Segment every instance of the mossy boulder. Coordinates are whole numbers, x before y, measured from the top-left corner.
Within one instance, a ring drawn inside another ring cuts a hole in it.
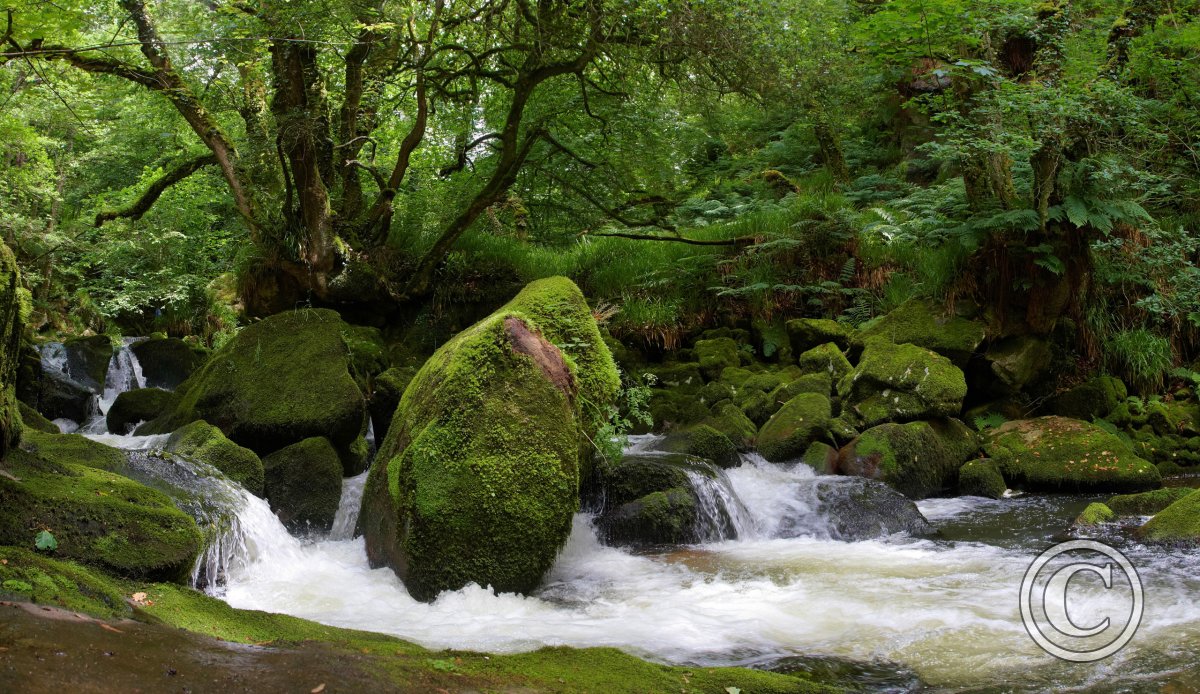
[[[1176,501],[1157,514],[1138,530],[1138,535],[1143,539],[1154,542],[1175,543],[1192,545],[1200,542],[1200,490],[1193,490],[1191,493]]]
[[[1001,340],[989,346],[983,357],[990,367],[990,376],[989,387],[992,392],[1001,395],[1017,393],[1025,390],[1046,374],[1052,363],[1053,350],[1049,342],[1041,338],[1027,335],[1013,337]]]
[[[103,391],[109,364],[114,351],[112,340],[106,335],[95,335],[93,336],[76,338],[64,341],[63,345],[66,356],[67,370],[72,379],[98,394]]]
[[[767,360],[785,364],[791,362],[794,356],[786,326],[784,321],[778,318],[770,322],[756,317],[752,322],[752,332],[760,355]]]
[[[706,459],[719,467],[733,467],[739,463],[738,448],[729,437],[705,423],[670,432],[661,444],[662,450],[675,453],[681,453]]]
[[[813,374],[827,374],[833,382],[837,382],[851,372],[853,367],[838,346],[831,342],[813,348],[803,353],[798,357],[797,364],[800,369],[806,373]]]
[[[22,351],[22,338],[25,324],[32,309],[29,291],[22,286],[14,255],[6,245],[0,242],[0,461],[10,448],[17,445],[21,437],[21,422],[16,393],[18,370],[27,351]]]
[[[693,347],[702,374],[708,379],[717,379],[724,368],[738,366],[740,362],[738,343],[731,338],[723,337],[711,339],[698,340]]]
[[[128,617],[132,612],[123,595],[112,580],[76,564],[58,560],[19,547],[0,547],[0,599],[16,600],[55,606],[71,611],[107,617]]]
[[[720,383],[728,385],[736,389],[741,389],[749,379],[755,375],[755,372],[739,366],[731,366],[722,370],[718,380]]]
[[[313,437],[291,445],[263,458],[264,491],[272,509],[289,530],[303,532],[327,532],[332,526],[340,502],[342,482],[342,464],[336,451],[328,439],[321,437]]]
[[[23,402],[18,402],[18,409],[23,427],[44,433],[56,434],[61,433],[58,426],[31,407]]]
[[[873,338],[881,338],[897,344],[909,343],[931,350],[950,359],[954,364],[963,367],[985,339],[985,326],[980,322],[946,314],[943,308],[931,301],[920,299],[911,299],[861,330],[863,341]]]
[[[921,499],[955,488],[960,467],[979,449],[978,436],[959,420],[942,419],[901,424],[889,423],[870,428],[839,451],[838,469],[840,473],[881,480],[912,499]]]
[[[661,388],[682,389],[698,389],[703,386],[705,381],[702,375],[699,364],[695,362],[673,362],[652,367],[646,370],[646,373],[651,374],[655,385]]]
[[[47,529],[58,542],[52,556],[93,565],[117,575],[135,579],[185,581],[202,546],[202,536],[193,519],[177,509],[165,494],[113,473],[79,464],[51,462],[19,449],[11,452],[0,468],[0,544],[32,547],[37,533]]]
[[[985,450],[999,465],[1007,481],[1033,491],[1103,491],[1122,492],[1148,490],[1161,486],[1161,475],[1151,463],[1135,455],[1126,443],[1116,436],[1093,424],[1068,418],[1050,416],[1033,419],[1012,421],[985,432]]]
[[[118,434],[127,434],[139,423],[155,419],[163,413],[172,410],[179,400],[179,396],[175,393],[155,387],[146,387],[120,393],[109,409],[106,418],[107,427],[110,432]]]
[[[176,389],[204,364],[208,357],[208,351],[194,347],[181,339],[164,337],[145,340],[134,344],[130,348],[140,365],[147,387],[168,390]]]
[[[392,367],[382,372],[373,379],[373,387],[369,406],[369,410],[376,441],[381,441],[385,439],[393,417],[405,389],[416,373],[416,369],[412,367]]]
[[[1093,527],[1112,522],[1116,519],[1116,514],[1106,504],[1095,502],[1088,505],[1075,520],[1074,527]]]
[[[857,367],[839,381],[837,388],[846,412],[854,415],[861,426],[868,427],[885,422],[903,422],[916,420],[959,416],[967,389],[964,373],[942,355],[912,344],[894,344],[878,339],[868,340]]]
[[[815,393],[802,393],[788,401],[765,423],[759,432],[757,442],[759,452],[767,461],[778,462],[800,457],[806,451],[811,443],[827,434],[829,423],[832,417],[830,400],[826,397]]]
[[[1124,516],[1150,516],[1158,513],[1177,501],[1194,492],[1194,488],[1186,487],[1166,487],[1141,493],[1114,496],[1105,503],[1114,513]]]
[[[837,470],[838,458],[838,449],[827,443],[819,441],[812,443],[805,452],[801,460],[805,464],[814,469],[817,473],[822,475],[835,474]]]
[[[815,347],[831,342],[837,345],[840,350],[847,351],[856,345],[861,345],[861,339],[853,329],[832,320],[803,318],[787,321],[785,325],[793,353],[799,355]]]
[[[1126,386],[1120,379],[1110,376],[1099,376],[1059,394],[1048,400],[1042,409],[1045,414],[1062,416],[1089,421],[1095,418],[1105,418],[1126,400],[1127,394]]]
[[[601,518],[599,525],[601,535],[608,544],[622,546],[645,546],[688,543],[697,541],[695,530],[697,512],[696,499],[690,488],[678,487],[664,491],[654,492],[620,506]]]
[[[1007,485],[996,463],[988,459],[978,459],[969,461],[960,468],[958,476],[958,494],[966,496],[975,496],[996,499],[1002,498],[1007,489]]]
[[[618,461],[597,467],[592,479],[586,487],[588,492],[584,499],[587,506],[602,513],[654,492],[689,486],[688,471],[695,471],[703,462],[683,454],[664,454],[657,452],[648,454],[627,454]]]
[[[118,449],[102,444],[77,434],[50,433],[31,430],[26,430],[23,434],[21,442],[22,448],[38,457],[59,465],[80,465],[122,474],[129,470],[129,461],[126,453]]]
[[[213,466],[230,479],[241,484],[254,495],[264,496],[264,464],[252,450],[238,445],[226,437],[219,428],[201,420],[191,423],[171,434],[165,445],[167,451]]]
[[[711,416],[703,420],[704,424],[726,436],[735,446],[739,450],[748,450],[752,448],[757,437],[758,427],[733,402],[725,401],[713,405]]]
[[[368,477],[360,519],[371,566],[392,566],[416,599],[431,600],[443,590],[454,590],[473,582],[504,592],[527,592],[535,588],[568,537],[578,502],[582,451],[597,434],[619,389],[619,375],[581,292],[568,279],[557,277],[531,283],[508,304],[448,341],[424,365],[407,388]]]
[[[310,437],[326,437],[338,448],[346,448],[363,432],[366,402],[351,373],[350,353],[341,335],[346,326],[337,313],[324,309],[304,309],[277,314],[247,327],[215,354],[177,390],[181,398],[174,411],[137,429],[139,434],[168,433],[200,418],[220,428],[230,439],[262,456]]]
[[[675,426],[683,426],[701,422],[709,416],[709,409],[698,392],[689,390],[653,388],[647,405],[647,409],[654,421],[654,425],[657,431]]]

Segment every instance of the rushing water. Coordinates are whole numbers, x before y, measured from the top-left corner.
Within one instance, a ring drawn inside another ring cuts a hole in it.
[[[263,501],[228,483],[233,520],[214,524],[223,535],[197,567],[197,582],[235,607],[281,612],[328,624],[394,634],[430,647],[512,652],[552,645],[613,646],[653,660],[692,665],[742,665],[780,669],[810,669],[813,662],[857,663],[858,672],[895,673],[872,679],[872,688],[907,690],[917,678],[937,691],[1137,691],[1175,676],[1196,679],[1195,664],[1200,657],[1200,555],[1126,544],[1123,548],[1138,567],[1147,592],[1144,624],[1131,645],[1108,661],[1084,665],[1065,663],[1041,652],[1027,636],[1019,617],[1018,585],[1033,556],[1060,537],[1089,498],[1025,495],[996,501],[969,497],[921,501],[919,507],[942,534],[932,541],[897,536],[862,542],[833,541],[813,489],[838,480],[814,475],[808,467],[773,465],[747,455],[741,465],[715,478],[696,476],[697,490],[727,527],[714,541],[654,554],[634,553],[600,544],[587,514],[577,514],[570,538],[540,589],[530,596],[500,595],[476,585],[442,595],[430,605],[412,600],[391,570],[368,568],[362,539],[350,539],[366,475],[346,480],[334,531],[323,541],[291,537]],[[1085,618],[1111,610],[1111,598],[1098,583],[1081,580],[1072,595]],[[138,437],[93,437],[126,447],[154,447]],[[653,448],[654,438],[637,438],[630,447],[642,455]]]

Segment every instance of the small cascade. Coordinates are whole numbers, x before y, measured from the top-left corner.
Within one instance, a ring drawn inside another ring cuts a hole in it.
[[[86,434],[103,434],[108,432],[106,417],[108,411],[121,393],[145,387],[145,379],[139,361],[130,347],[143,338],[124,338],[121,347],[115,351],[109,361],[102,393],[94,397],[89,406],[89,412],[85,421],[79,428],[80,432]]]
[[[368,473],[364,472],[356,476],[343,479],[341,498],[329,536],[329,540],[348,540],[353,539]]]
[[[43,344],[38,348],[42,370],[45,372],[56,373],[69,377],[70,376],[67,363],[67,356],[65,345],[60,342],[50,342]]]
[[[734,489],[727,474],[721,470],[714,468],[711,475],[691,470],[686,473],[697,499],[697,509],[699,518],[697,528],[701,541],[708,542],[730,540],[757,536],[757,527],[753,519]]]

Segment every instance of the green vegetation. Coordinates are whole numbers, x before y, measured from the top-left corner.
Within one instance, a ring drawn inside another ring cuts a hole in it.
[[[230,441],[218,428],[199,420],[180,428],[171,434],[164,447],[167,451],[211,465],[222,472],[228,478],[241,484],[252,493],[262,496],[264,485],[264,464],[254,452]]]

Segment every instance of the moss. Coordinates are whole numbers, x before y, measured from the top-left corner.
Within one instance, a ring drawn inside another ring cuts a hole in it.
[[[452,590],[473,582],[503,591],[527,592],[536,586],[567,538],[578,502],[580,444],[596,421],[580,411],[609,405],[620,379],[577,287],[561,277],[529,284],[512,302],[445,343],[423,366],[405,392],[368,478],[360,520],[372,566],[392,566],[416,599],[430,600],[443,590]],[[564,346],[565,355],[546,341],[552,340]]]
[[[376,327],[348,325],[342,326],[341,335],[349,353],[352,371],[364,390],[373,377],[385,371],[389,367],[387,349],[381,331]]]
[[[819,374],[827,374],[835,382],[839,381],[852,371],[852,367],[840,348],[834,343],[830,342],[813,348],[801,354],[798,358],[798,367],[806,373]]]
[[[1113,376],[1099,376],[1055,396],[1049,400],[1043,409],[1045,413],[1090,421],[1094,418],[1105,418],[1124,402],[1127,396],[1127,391],[1123,382]]]
[[[0,597],[56,606],[72,611],[103,617],[127,617],[131,612],[119,588],[114,582],[100,574],[73,563],[56,560],[21,548],[0,546]]]
[[[752,322],[753,332],[756,338],[756,343],[763,358],[784,364],[792,362],[794,356],[784,320],[776,319],[770,322],[756,317]]]
[[[781,404],[802,393],[817,393],[827,396],[831,395],[835,381],[828,372],[818,372],[804,375],[780,386],[770,393],[771,399]]]
[[[836,474],[838,454],[837,449],[826,443],[818,441],[811,444],[805,452],[801,460],[805,464],[812,468],[819,474]]]
[[[1146,540],[1157,542],[1168,542],[1193,543],[1200,542],[1200,490],[1193,490],[1191,493],[1176,501],[1156,515],[1140,528],[1139,535]]]
[[[696,456],[707,460],[720,467],[732,467],[737,465],[739,461],[737,447],[726,435],[706,424],[699,424],[677,431],[673,431],[661,444],[662,450]]]
[[[696,390],[704,385],[704,379],[701,373],[699,364],[692,362],[669,363],[653,367],[645,371],[654,377],[655,385],[661,388],[684,389]]]
[[[1138,457],[1121,439],[1092,424],[1062,417],[1044,417],[1036,419],[1012,421],[985,433],[985,450],[998,462],[1006,479],[1027,489],[1042,491],[1140,491],[1161,486],[1160,474],[1151,463]]]
[[[26,428],[45,433],[56,434],[60,433],[58,426],[28,405],[23,402],[18,402],[18,408],[22,423]]]
[[[656,429],[662,429],[674,426],[688,425],[699,422],[707,418],[709,411],[705,404],[697,393],[684,390],[655,388],[651,390],[651,395],[648,405],[648,410],[654,420]]]
[[[1168,487],[1135,494],[1113,496],[1105,503],[1115,513],[1119,515],[1147,516],[1156,514],[1194,491],[1191,487]]]
[[[376,441],[383,441],[386,437],[392,419],[405,389],[416,373],[416,369],[412,367],[392,367],[379,374],[373,381],[369,409]]]
[[[995,462],[987,459],[970,460],[960,468],[958,478],[958,492],[962,495],[1001,499],[1007,490],[1007,485]]]
[[[737,366],[730,366],[722,370],[719,379],[720,382],[739,389],[743,387],[748,380],[756,374],[748,369]]]
[[[1074,525],[1078,527],[1097,526],[1106,523],[1112,522],[1116,517],[1112,509],[1102,503],[1090,503],[1076,519]]]
[[[177,388],[208,359],[209,354],[206,350],[193,347],[182,340],[163,336],[139,342],[132,345],[131,350],[138,359],[147,387],[173,390]]]
[[[179,396],[175,393],[157,388],[141,388],[120,393],[106,414],[106,423],[109,431],[119,434],[126,434],[141,422],[152,420],[164,412],[172,410],[179,400]]]
[[[96,393],[100,393],[103,389],[110,360],[114,350],[112,340],[106,335],[96,335],[65,340],[64,344],[68,370],[72,378]]]
[[[785,377],[782,373],[769,371],[767,372],[757,373],[752,375],[744,381],[741,387],[743,391],[756,391],[766,393],[770,392],[777,388],[785,382]]]
[[[665,491],[676,487],[685,488],[689,486],[688,471],[699,471],[695,459],[683,454],[628,456],[615,464],[605,466],[597,470],[604,508],[611,509],[658,491]]]
[[[842,350],[849,350],[855,345],[861,345],[861,339],[853,329],[831,320],[823,319],[797,319],[787,321],[786,328],[793,352],[798,355],[808,350],[826,343],[834,343]]]
[[[370,445],[365,436],[360,436],[346,449],[338,451],[339,458],[342,464],[344,476],[349,477],[358,475],[367,470],[370,453]]]
[[[674,667],[649,663],[611,648],[576,649],[564,647],[547,648],[523,654],[501,655],[453,651],[431,651],[391,636],[332,627],[285,615],[236,609],[219,600],[185,588],[160,584],[139,587],[147,592],[150,604],[137,610],[139,617],[237,643],[283,646],[313,641],[340,647],[364,660],[373,672],[384,674],[401,687],[412,688],[415,683],[426,690],[585,692],[665,692],[728,694],[730,687],[759,694],[842,691],[798,676],[731,668]],[[443,663],[452,663],[449,673]]]
[[[216,427],[202,421],[196,421],[176,431],[168,438],[165,447],[170,452],[211,465],[255,495],[263,496],[264,464],[254,452],[231,441]]]
[[[984,355],[996,380],[992,383],[993,389],[1009,394],[1022,391],[1045,373],[1052,362],[1053,351],[1048,341],[1032,336],[1016,336],[992,344]]]
[[[738,343],[731,338],[724,337],[715,339],[698,340],[693,346],[701,372],[707,379],[715,379],[720,376],[724,368],[738,366],[740,362]]]
[[[703,421],[704,424],[723,434],[740,450],[746,450],[753,446],[757,436],[758,427],[745,414],[742,410],[731,402],[723,402],[713,406],[711,416]]]
[[[44,528],[52,533],[59,544],[54,556],[102,567],[119,575],[164,580],[182,580],[188,575],[202,542],[201,534],[192,519],[174,507],[167,495],[113,473],[72,463],[60,463],[43,460],[25,451],[14,450],[4,464],[9,475],[0,475],[0,544],[31,547],[35,534]]]
[[[983,323],[954,316],[947,316],[942,308],[930,301],[912,298],[862,331],[863,340],[880,337],[897,344],[909,343],[934,351],[959,365],[964,365],[986,337]]]
[[[10,448],[16,446],[21,437],[21,420],[16,397],[16,380],[22,354],[21,345],[24,326],[29,314],[29,296],[22,286],[20,275],[12,250],[0,241],[0,461]]]
[[[802,393],[786,403],[763,426],[759,433],[757,441],[759,452],[769,461],[782,461],[801,456],[814,440],[826,435],[831,416],[831,403],[827,397],[813,393]]]
[[[62,465],[76,464],[122,474],[128,469],[128,459],[125,453],[117,449],[94,441],[78,434],[45,433],[39,431],[26,430],[22,439],[22,448],[48,461]]]
[[[335,312],[323,309],[303,309],[274,315],[242,330],[178,389],[182,399],[173,413],[138,429],[138,433],[167,433],[200,418],[218,427],[232,440],[262,456],[308,437],[325,436],[337,447],[347,447],[362,433],[366,403],[350,372],[350,354],[341,334],[346,325]]]
[[[322,437],[313,437],[284,448],[263,459],[265,493],[272,509],[286,526],[293,531],[315,530],[327,531],[331,528],[340,502],[342,482],[342,464],[330,441]]]
[[[698,541],[695,530],[697,512],[695,496],[689,487],[678,487],[662,491],[654,492],[622,505],[601,519],[600,529],[606,541],[615,545],[647,545],[680,544]]]
[[[933,420],[896,424],[892,423],[880,425],[867,430],[843,449],[839,455],[839,469],[841,473],[882,480],[910,498],[919,499],[934,495],[955,487],[959,467],[979,449],[977,435],[958,420]]]
[[[954,417],[960,413],[967,388],[963,373],[946,358],[929,350],[910,344],[895,345],[878,339],[868,340],[860,361],[855,370],[840,380],[837,389],[845,408],[853,412],[862,426],[868,427],[887,421],[899,422],[944,417]]]

